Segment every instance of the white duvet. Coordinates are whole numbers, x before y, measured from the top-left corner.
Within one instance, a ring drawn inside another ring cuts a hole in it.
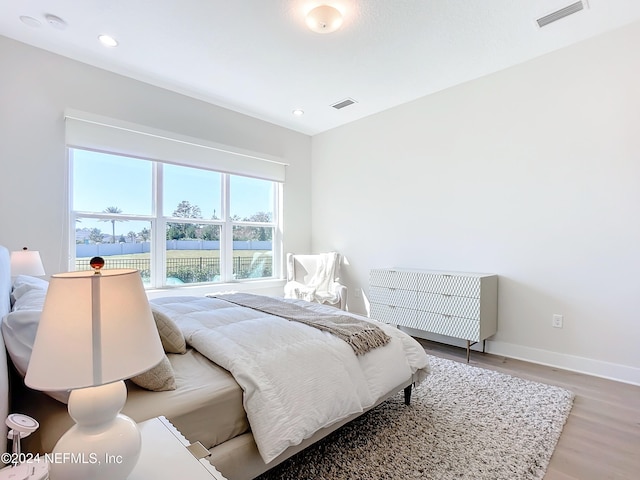
[[[388,393],[413,378],[420,382],[427,374],[427,358],[423,349],[415,340],[393,327],[376,322],[392,339],[387,345],[374,349],[365,355],[357,356],[347,343],[328,333],[295,321],[290,321],[214,298],[181,296],[154,299],[152,303],[164,306],[163,310],[173,318],[184,333],[187,343],[214,362],[231,372],[244,392],[244,406],[257,447],[265,463],[269,463],[290,446],[296,445],[319,430],[371,406]],[[324,310],[333,308],[314,304],[313,309]],[[309,304],[299,300],[285,300],[294,303]]]

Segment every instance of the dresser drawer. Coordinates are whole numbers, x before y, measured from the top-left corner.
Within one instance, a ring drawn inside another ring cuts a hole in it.
[[[398,306],[408,308],[415,308],[416,300],[416,293],[415,291],[392,288],[384,287],[374,287],[370,287],[369,295],[371,303],[384,304],[391,306]]]
[[[480,319],[480,299],[443,294],[422,292],[417,292],[417,310],[422,310],[434,313],[438,313],[478,320]]]
[[[436,313],[426,312],[417,312],[415,319],[415,326],[414,328],[439,334],[468,340],[473,341],[480,341],[480,322],[477,320]]]
[[[396,325],[410,326],[408,324],[414,321],[416,314],[416,310],[383,304],[370,303],[370,318],[381,322]]]
[[[411,272],[389,269],[374,269],[370,271],[370,277],[369,282],[371,286],[389,287],[410,290],[416,290],[416,272]]]
[[[480,298],[481,286],[481,277],[455,275],[443,273],[417,273],[416,283],[416,287],[418,291],[459,296],[476,298]]]

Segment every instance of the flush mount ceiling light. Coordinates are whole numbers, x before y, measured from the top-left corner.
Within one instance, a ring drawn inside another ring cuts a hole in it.
[[[294,109],[292,112],[293,115],[298,117],[304,115],[304,111],[301,109]]]
[[[339,10],[334,7],[327,5],[322,5],[317,7],[316,7],[309,11],[306,17],[306,24],[311,30],[317,33],[331,33],[339,29],[342,24],[343,19],[342,14]]]
[[[108,35],[98,35],[99,42],[100,41],[104,46],[109,47],[114,47],[118,46],[118,42],[112,37]]]

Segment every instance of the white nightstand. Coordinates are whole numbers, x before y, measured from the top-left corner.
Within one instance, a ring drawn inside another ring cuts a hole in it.
[[[164,417],[158,417],[138,424],[142,437],[142,447],[140,457],[128,480],[147,480],[151,479],[158,480],[168,479],[211,480],[227,480],[209,462],[206,458],[196,459],[186,447],[190,444],[179,431]]]

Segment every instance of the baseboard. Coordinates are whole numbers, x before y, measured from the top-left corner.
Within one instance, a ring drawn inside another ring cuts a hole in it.
[[[486,352],[492,354],[581,373],[640,386],[640,368],[634,367],[556,352],[498,341],[486,340]],[[462,340],[403,327],[401,329],[411,335],[417,337],[466,348],[466,342]],[[482,350],[482,341],[470,348],[475,351]]]
[[[640,386],[640,368],[637,368],[619,364],[539,349],[508,343],[488,340],[486,349],[489,353],[563,369]]]

